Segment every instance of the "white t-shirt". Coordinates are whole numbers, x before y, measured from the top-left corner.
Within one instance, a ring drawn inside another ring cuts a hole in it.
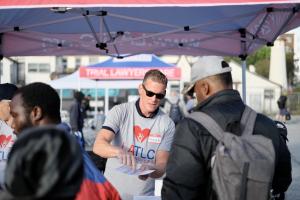
[[[4,121],[0,120],[0,185],[2,185],[4,181],[5,170],[6,166],[7,158],[13,144],[16,139],[16,135],[13,133],[13,129],[7,125]]]
[[[147,118],[142,115],[138,105],[139,100],[136,102],[123,103],[112,108],[109,112],[102,128],[110,130],[115,133],[115,139],[112,141],[113,145],[121,147],[131,152],[135,155],[137,162],[141,163],[146,162],[151,163],[155,163],[156,152],[160,150],[166,151],[170,150],[175,130],[175,126],[173,122],[164,112],[159,109],[157,113],[151,118]],[[139,179],[138,176],[124,174],[115,170],[116,168],[120,167],[120,163],[118,159],[112,158],[107,161],[105,172],[106,177],[120,193],[122,199],[133,199],[133,196],[140,195],[154,195],[154,179],[150,178],[144,181]]]

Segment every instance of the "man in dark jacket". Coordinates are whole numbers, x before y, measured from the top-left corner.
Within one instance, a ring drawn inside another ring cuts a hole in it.
[[[82,134],[82,131],[84,123],[84,117],[82,105],[82,102],[84,98],[84,94],[82,92],[78,91],[77,90],[74,94],[74,100],[70,107],[69,111],[70,115],[70,123],[72,131],[77,132],[75,131],[80,131]]]
[[[205,199],[214,200],[218,199],[217,195],[212,186],[211,169],[211,159],[217,146],[218,142],[201,124],[189,118],[185,118],[182,122],[178,124],[166,171],[166,177],[164,178],[162,192],[162,199]],[[194,110],[195,112],[200,111],[205,113],[212,117],[225,131],[231,132],[237,135],[241,134],[240,120],[245,106],[238,92],[232,89],[232,84],[231,69],[227,63],[218,57],[212,56],[203,58],[194,64],[191,73],[192,80],[189,86],[185,88],[184,93],[191,92],[195,92],[198,103],[198,105]],[[262,114],[258,114],[256,120],[253,134],[260,134],[272,140],[274,146],[276,157],[276,162],[275,171],[273,179],[272,188],[276,194],[283,193],[287,190],[291,182],[291,160],[289,151],[274,122],[270,119]]]

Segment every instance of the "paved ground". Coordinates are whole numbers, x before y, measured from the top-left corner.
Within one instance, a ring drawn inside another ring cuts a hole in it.
[[[288,134],[289,141],[288,145],[292,156],[293,180],[293,181],[286,195],[286,199],[289,200],[300,200],[300,116],[292,116],[292,120],[287,122]]]

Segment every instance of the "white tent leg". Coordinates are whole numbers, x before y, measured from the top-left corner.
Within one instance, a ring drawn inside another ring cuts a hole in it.
[[[98,116],[98,89],[96,86],[96,90],[95,103],[95,112],[94,116]]]
[[[109,88],[105,88],[105,115],[109,114],[108,113],[109,107],[109,91],[108,93]]]
[[[247,64],[246,63],[246,59],[244,60],[242,60],[242,98],[245,104],[246,104],[246,68]]]
[[[63,89],[60,89],[60,114],[62,110],[62,103],[63,93]]]

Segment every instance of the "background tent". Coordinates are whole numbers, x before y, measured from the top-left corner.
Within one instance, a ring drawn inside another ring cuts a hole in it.
[[[77,71],[69,75],[67,75],[61,78],[53,80],[47,83],[51,86],[56,89],[75,89],[79,90],[83,88],[96,88],[97,84],[97,82],[96,81],[85,78],[81,78],[79,75],[79,71]]]
[[[63,89],[72,89],[77,90],[89,88],[97,88],[97,83],[96,81],[84,78],[80,78],[79,76],[79,72],[77,71],[69,75],[67,75],[61,78],[53,80],[47,83],[52,87],[60,90],[60,98],[61,102],[60,104],[61,108],[59,109],[63,110],[62,109]]]
[[[279,35],[300,25],[299,1],[287,0],[252,0],[248,1],[236,0],[227,1],[223,0],[210,1],[204,0],[159,0],[155,1],[143,0],[134,1],[128,0],[110,0],[106,1],[88,0],[33,0],[21,1],[1,0],[0,5],[0,55],[5,56],[50,55],[65,55],[104,54],[121,58],[128,55],[133,55],[142,53],[169,54],[201,55],[240,56],[244,61],[245,57],[263,45],[272,45],[274,41]],[[243,97],[245,97],[245,78],[246,62],[243,66]]]
[[[138,55],[124,58],[123,59],[111,58],[103,62],[95,64],[88,66],[84,66],[80,67],[80,77],[103,80],[104,79],[112,80],[113,79],[123,79],[127,80],[132,79],[142,80],[146,72],[151,69],[158,69],[164,73],[168,78],[170,80],[180,80],[181,74],[181,69],[165,62],[161,60],[156,56],[152,54],[142,54]]]
[[[105,90],[104,94],[105,98],[105,106],[104,110],[105,114],[108,112],[109,104],[109,89],[136,89],[141,82],[141,80],[132,80],[124,82],[124,80],[115,80],[97,81],[79,77],[79,71],[76,71],[76,72],[58,79],[53,80],[47,83],[51,86],[56,89],[60,89],[60,94],[61,104],[62,106],[62,90],[65,89],[72,89],[76,90],[87,89],[103,89]],[[95,97],[97,98],[97,91]]]
[[[158,69],[165,73],[169,80],[180,80],[180,68],[176,67],[173,65],[166,63],[161,60],[156,56],[152,54],[142,54],[138,55],[124,58],[123,59],[111,58],[103,62],[87,66],[81,66],[79,70],[80,72],[80,77],[95,79],[99,80],[96,85],[100,88],[105,88],[105,113],[107,112],[109,107],[108,102],[108,89],[137,89],[139,84],[141,83],[145,73],[150,69]]]

